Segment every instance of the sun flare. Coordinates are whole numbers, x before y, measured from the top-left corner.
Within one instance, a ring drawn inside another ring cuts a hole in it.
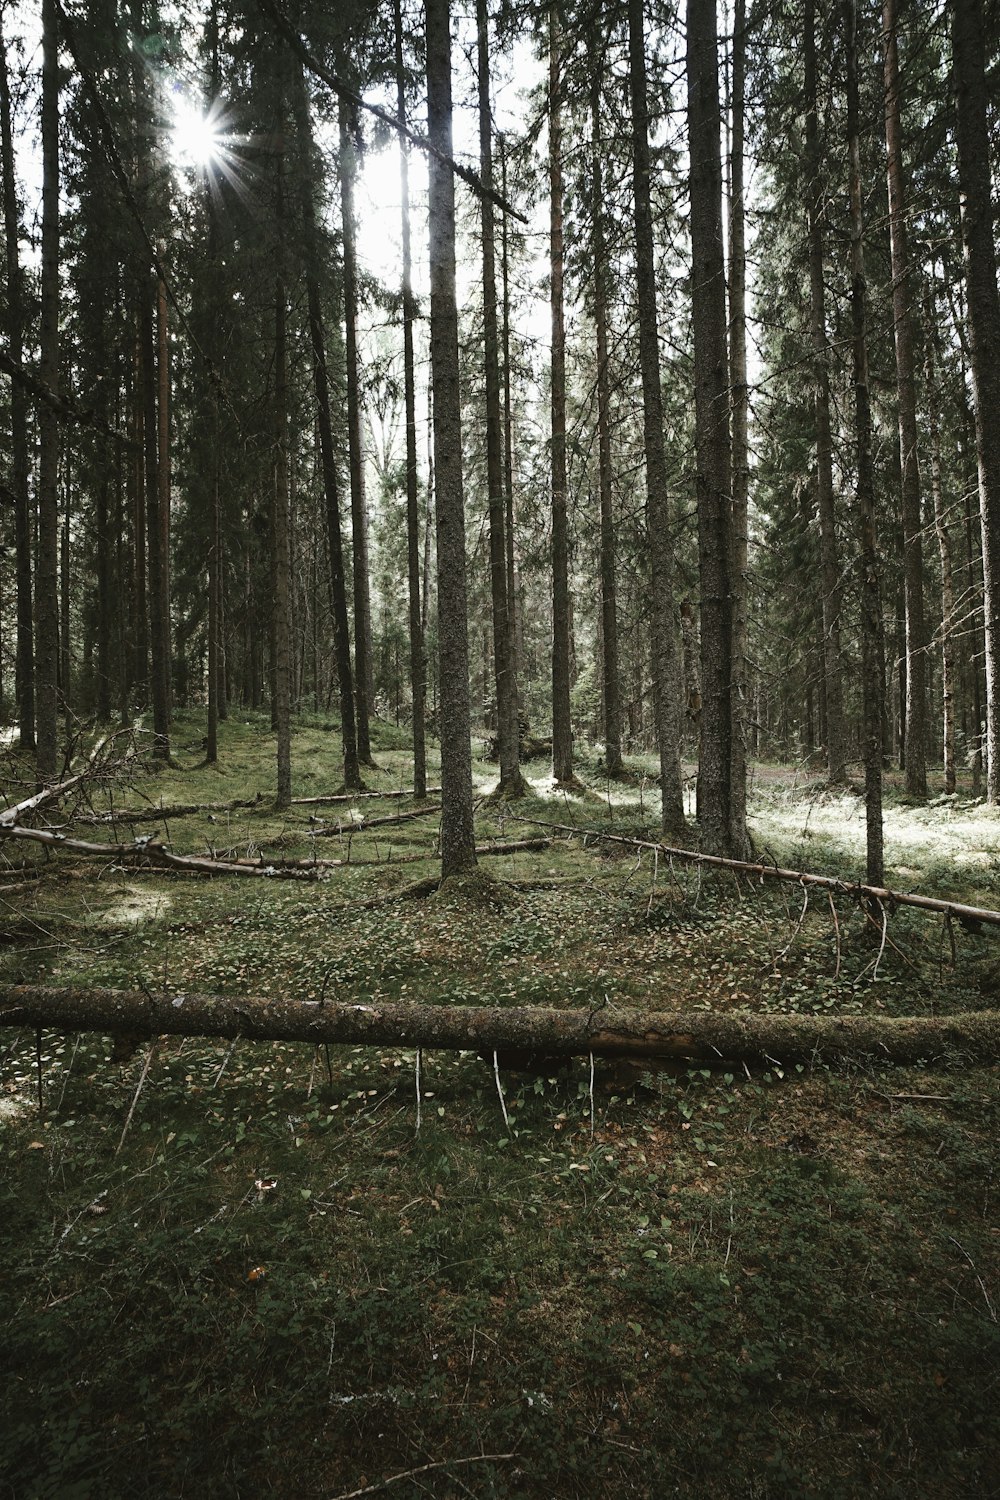
[[[199,102],[179,94],[172,100],[173,120],[171,131],[172,150],[177,160],[184,165],[204,169],[211,165],[219,156],[222,143],[222,136],[212,110],[206,113]]]

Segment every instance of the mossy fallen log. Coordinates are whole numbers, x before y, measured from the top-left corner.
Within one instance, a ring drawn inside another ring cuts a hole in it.
[[[993,1010],[928,1017],[762,1015],[748,1012],[668,1012],[614,1007],[603,1002],[590,1009],[442,1006],[411,1003],[331,1003],[245,996],[235,998],[194,993],[25,985],[0,987],[0,1025],[68,1031],[124,1032],[133,1035],[173,1035],[480,1051],[515,1049],[561,1057],[588,1055],[655,1060],[661,1058],[781,1064],[874,1060],[909,1065],[947,1060],[986,1065],[1000,1060],[1000,1012]]]

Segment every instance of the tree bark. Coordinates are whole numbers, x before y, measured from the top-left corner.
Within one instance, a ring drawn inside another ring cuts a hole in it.
[[[16,589],[16,629],[15,688],[21,748],[27,752],[35,749],[34,642],[32,563],[33,508],[29,490],[29,468],[26,397],[22,384],[16,380],[11,383],[10,404],[12,486],[14,493],[14,517]],[[20,225],[17,199],[8,66],[0,13],[0,149],[2,160],[6,287],[6,331],[10,358],[19,368],[22,364],[25,320],[24,282],[19,253]]]
[[[486,192],[481,200],[485,386],[488,507],[494,674],[496,692],[499,771],[498,795],[509,798],[524,796],[525,784],[520,772],[516,682],[514,676],[507,585],[507,559],[505,537],[503,451],[495,249],[495,221],[492,197],[494,175],[489,77],[489,39],[486,0],[477,0],[478,99],[481,179]]]
[[[273,411],[274,433],[274,485],[272,503],[272,541],[274,560],[274,705],[277,740],[277,807],[286,809],[291,803],[291,712],[290,695],[291,677],[288,430],[286,295],[282,257],[278,250],[274,290],[275,330]],[[283,124],[279,122],[275,159],[276,185],[276,210],[275,223],[279,238],[283,231],[284,207],[283,162],[284,147]]]
[[[987,85],[985,75],[986,41],[982,0],[955,0],[952,9],[952,37],[958,155],[980,502],[982,525],[986,674],[986,701],[987,801],[1000,803],[1000,422],[1000,305],[993,215]]]
[[[505,505],[506,584],[509,619],[509,634],[512,669],[520,706],[522,699],[520,684],[523,659],[520,630],[521,618],[517,590],[513,448],[514,421],[512,395],[509,216],[504,214],[502,220],[502,325],[504,400],[504,483]],[[507,149],[501,136],[501,190],[503,198],[507,198]]]
[[[629,73],[632,125],[632,163],[640,362],[643,399],[643,431],[646,485],[646,526],[652,590],[651,633],[654,705],[660,769],[661,823],[664,834],[680,836],[685,826],[680,750],[681,711],[680,698],[682,676],[679,620],[674,597],[674,563],[667,490],[651,194],[651,178],[643,0],[629,0]]]
[[[852,284],[851,297],[853,373],[857,459],[856,501],[858,510],[861,613],[863,724],[868,884],[877,886],[883,883],[884,853],[882,798],[884,683],[880,569],[876,542],[874,469],[872,455],[872,424],[869,382],[867,320],[867,286],[864,257],[864,231],[860,153],[857,24],[857,0],[846,0],[847,44],[847,125],[849,162]]]
[[[600,554],[602,653],[602,694],[605,747],[605,771],[610,778],[621,777],[623,770],[621,738],[621,698],[620,694],[613,479],[610,429],[611,419],[611,398],[608,347],[608,259],[605,226],[601,123],[600,59],[593,53],[591,114],[592,124],[592,234],[594,309],[597,364],[599,489],[600,501]]]
[[[669,1012],[605,1007],[569,1011],[535,1006],[485,1007],[305,1002],[283,999],[119,990],[0,985],[0,1025],[72,1031],[125,1032],[150,1036],[174,1035],[493,1052],[502,1048],[561,1057],[588,1056],[647,1059],[667,1058],[772,1064],[853,1062],[871,1058],[912,1066],[959,1054],[967,1064],[989,1065],[1000,1057],[1000,1018],[995,1011],[966,1012],[947,1017],[837,1017]]]
[[[164,574],[160,509],[162,493],[159,471],[161,439],[157,397],[158,371],[154,283],[144,276],[139,289],[140,363],[142,378],[146,541],[148,561],[150,623],[150,664],[154,754],[161,759],[169,759],[168,669],[164,654],[166,636],[167,602],[163,596]]]
[[[428,133],[437,154],[429,162],[429,210],[431,314],[431,355],[438,581],[441,770],[443,807],[441,841],[443,879],[476,866],[471,769],[471,732],[461,417],[456,290],[454,178],[440,156],[451,156],[452,128],[450,0],[426,0]]]
[[[699,766],[699,810],[703,848],[717,854],[742,856],[747,846],[746,822],[739,817],[742,798],[733,799],[733,595],[732,457],[729,424],[729,389],[726,304],[721,201],[720,111],[715,0],[687,0],[688,107],[691,202],[692,285],[699,550],[701,593],[701,752]]]
[[[926,393],[931,471],[931,487],[935,528],[939,552],[941,579],[942,744],[945,791],[950,794],[956,790],[955,686],[956,674],[954,630],[954,569],[950,531],[944,498],[938,413],[939,394],[936,372],[936,322],[933,315],[933,303],[929,297],[929,315],[927,319]]]
[[[570,691],[570,611],[568,537],[566,427],[566,359],[565,355],[562,130],[560,31],[556,4],[549,4],[549,125],[548,158],[550,208],[549,244],[551,336],[551,505],[552,527],[551,555],[552,569],[552,725],[553,773],[556,783],[574,783]]]
[[[908,245],[906,191],[902,156],[903,144],[898,53],[899,0],[883,0],[885,119],[895,354],[896,358],[903,543],[903,572],[905,619],[906,705],[904,736],[906,790],[912,797],[927,798],[926,759],[926,633],[923,592],[921,484],[918,460],[911,265]]]
[[[356,111],[341,102],[339,118],[341,202],[342,212],[344,302],[349,454],[352,523],[355,648],[354,686],[359,761],[371,766],[370,722],[372,685],[372,661],[367,517],[364,478],[364,455],[362,435],[357,315],[358,304],[354,196],[356,161],[353,134],[356,127]]]
[[[810,302],[810,335],[814,362],[817,489],[822,587],[823,657],[827,726],[826,749],[829,780],[835,786],[847,780],[847,745],[841,659],[842,588],[836,526],[832,455],[833,451],[826,307],[824,235],[826,188],[820,139],[817,79],[815,0],[804,0],[804,74],[806,155],[809,178],[807,196]]]
[[[312,126],[304,75],[299,67],[293,88],[293,103],[299,146],[298,174],[303,224],[308,314],[324,496],[330,571],[331,606],[334,630],[334,649],[339,690],[345,788],[354,789],[361,787],[354,689],[350,653],[350,633],[340,511],[339,486],[334,448],[326,351],[326,338],[319,281],[319,259],[312,173]]]
[[[749,392],[747,368],[745,197],[744,178],[746,35],[745,0],[735,0],[733,21],[729,231],[729,333],[732,439],[732,660],[731,677],[732,733],[731,815],[735,843],[746,833],[747,737],[748,710],[747,693],[748,605]]]
[[[58,480],[60,449],[59,417],[47,402],[39,407],[38,530],[36,573],[36,769],[39,783],[53,778],[57,771],[59,622],[58,567]],[[58,398],[60,381],[59,324],[59,261],[60,239],[59,210],[59,94],[57,12],[55,0],[42,0],[43,38],[41,130],[42,138],[42,213],[40,379],[53,397]]]
[[[412,286],[409,176],[409,155],[406,137],[401,132],[399,140],[400,159],[405,430],[406,448],[407,540],[408,620],[415,796],[426,797],[426,663],[421,611],[419,485],[418,479],[415,395],[414,328],[417,308]],[[405,127],[406,117],[401,0],[394,0],[395,59],[397,87],[397,117],[401,127]]]

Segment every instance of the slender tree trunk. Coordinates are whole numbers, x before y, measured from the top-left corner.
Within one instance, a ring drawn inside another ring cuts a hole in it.
[[[735,0],[732,48],[732,131],[730,165],[729,243],[729,337],[732,419],[732,530],[733,546],[731,586],[733,601],[732,644],[732,773],[731,798],[734,845],[746,835],[748,578],[749,396],[747,369],[745,207],[744,175],[746,34],[745,0]]]
[[[692,289],[701,615],[702,710],[699,779],[702,844],[706,852],[740,857],[747,851],[746,829],[739,816],[744,798],[733,799],[733,730],[732,663],[734,585],[731,492],[732,459],[729,422],[729,375],[721,199],[720,114],[715,0],[688,0],[688,103],[691,186]]]
[[[286,808],[291,804],[291,723],[290,688],[291,676],[288,423],[286,295],[282,257],[279,250],[274,287],[275,304],[274,403],[274,440],[275,444],[272,537],[274,564],[273,625],[275,726],[277,735],[277,807]],[[284,217],[283,164],[284,141],[279,138],[276,154],[276,226],[281,234]]]
[[[312,129],[304,77],[299,67],[293,91],[296,126],[300,146],[299,179],[304,231],[308,312],[312,354],[330,566],[331,605],[334,629],[334,644],[340,700],[345,789],[357,789],[360,785],[354,687],[351,667],[349,622],[340,512],[339,488],[333,441],[325,331],[320,292],[317,235],[312,185]]]
[[[149,579],[151,691],[155,755],[160,758],[169,759],[169,719],[167,703],[167,667],[164,657],[166,603],[162,594],[164,575],[161,553],[162,533],[160,514],[161,488],[159,474],[160,427],[157,406],[157,357],[154,312],[155,288],[145,277],[140,289],[140,329],[144,447],[145,511]]]
[[[131,396],[133,449],[130,473],[130,506],[132,526],[133,634],[131,645],[133,694],[136,708],[144,708],[148,700],[148,602],[144,485],[145,481],[145,432],[143,392],[143,371],[141,329],[137,326],[134,354]]]
[[[434,453],[437,548],[442,802],[441,843],[443,879],[467,871],[476,865],[472,796],[469,673],[461,419],[456,290],[454,179],[438,155],[429,160],[429,207],[431,319],[431,367],[433,387]],[[441,154],[450,157],[452,146],[450,0],[425,0],[429,139]]]
[[[364,483],[364,456],[362,435],[357,324],[356,225],[354,207],[354,186],[356,170],[354,135],[356,117],[351,107],[341,102],[339,118],[346,368],[353,547],[355,654],[354,680],[359,760],[365,764],[372,764],[369,721],[371,712],[372,666],[367,520]]]
[[[601,99],[599,58],[592,54],[592,162],[592,241],[597,372],[599,489],[600,493],[600,558],[602,649],[602,692],[606,774],[613,778],[622,776],[621,720],[613,490],[610,415],[611,398],[608,347],[608,271],[603,184],[603,146],[600,121]]]
[[[489,86],[489,42],[486,0],[477,0],[478,90],[481,180],[486,191],[481,201],[487,473],[494,672],[496,691],[500,779],[498,793],[509,798],[524,796],[525,784],[520,771],[516,681],[514,677],[507,589],[507,558],[505,540],[503,449],[493,201],[489,195],[493,190],[492,123]]]
[[[112,590],[111,546],[108,498],[113,474],[120,474],[120,466],[112,444],[105,442],[102,472],[98,480],[95,496],[95,550],[97,599],[96,604],[96,706],[99,723],[106,724],[110,722],[112,710],[111,686]]]
[[[917,446],[915,367],[912,315],[912,279],[906,219],[906,195],[902,155],[903,144],[898,55],[899,0],[883,0],[885,107],[888,189],[901,475],[904,597],[905,601],[906,715],[904,732],[906,788],[910,796],[926,798],[926,629],[924,620],[921,496]]]
[[[935,334],[936,324],[931,303],[927,319],[926,398],[930,443],[931,483],[935,528],[939,552],[941,575],[942,738],[945,791],[952,794],[956,789],[955,688],[956,681],[954,629],[954,572],[950,532],[944,500],[939,432]]]
[[[72,493],[69,455],[65,454],[63,462],[63,500],[60,539],[59,583],[60,587],[60,640],[59,695],[63,710],[67,743],[71,732],[71,713],[70,708],[72,689],[70,604],[71,600],[71,559],[70,554]]]
[[[838,786],[847,780],[847,745],[841,660],[842,588],[835,516],[828,343],[826,321],[824,230],[826,191],[819,128],[814,0],[805,0],[803,29],[806,157],[810,179],[807,192],[811,341],[814,361],[817,488],[822,589],[823,661],[826,702],[826,754],[830,782]]]
[[[1000,423],[1000,302],[998,298],[996,249],[994,237],[987,85],[985,74],[986,41],[982,0],[954,0],[952,11],[953,68],[957,105],[957,137],[972,376],[983,549],[986,686],[987,801],[1000,803]]]
[[[863,721],[867,849],[867,881],[871,886],[883,884],[884,854],[882,808],[883,727],[884,699],[880,573],[876,539],[874,473],[872,455],[872,424],[869,385],[867,333],[867,284],[865,275],[859,124],[857,24],[857,0],[846,0],[847,42],[847,122],[851,213],[851,302],[857,455],[857,490],[861,616]]]
[[[26,398],[22,386],[16,380],[11,382],[10,403],[12,488],[14,492],[14,518],[16,590],[16,623],[15,689],[22,750],[35,750],[34,653],[32,558],[33,508],[29,490],[29,466]],[[25,314],[23,277],[19,257],[20,226],[17,200],[8,67],[0,12],[0,149],[2,161],[6,283],[6,332],[10,356],[17,366],[22,364]]]
[[[59,618],[58,571],[58,481],[60,446],[59,418],[51,406],[44,402],[39,405],[38,534],[36,574],[36,770],[40,783],[53,778],[57,773]],[[40,378],[51,394],[58,397],[60,381],[59,358],[59,95],[57,13],[55,0],[42,1],[42,218]]]
[[[549,135],[548,152],[550,208],[551,404],[552,608],[552,725],[553,773],[556,783],[574,783],[570,694],[570,618],[567,489],[565,336],[563,283],[564,273],[560,34],[556,5],[549,5]]]
[[[509,246],[509,215],[503,214],[502,219],[502,325],[504,404],[504,482],[505,504],[506,588],[509,616],[509,639],[512,667],[519,706],[522,702],[521,679],[522,653],[520,647],[520,613],[517,592],[513,450],[513,416],[511,354],[511,312]],[[501,136],[501,194],[508,201],[506,144]],[[520,745],[520,715],[518,729]]]
[[[161,688],[165,720],[164,731],[168,756],[173,694],[172,643],[170,600],[171,488],[170,417],[171,382],[170,369],[168,304],[166,287],[161,279],[156,280],[157,315],[157,378],[158,444],[157,467],[159,486],[158,508],[159,522],[159,573],[161,657],[163,680]]]
[[[426,665],[421,613],[419,484],[418,480],[414,348],[415,300],[412,285],[408,143],[401,133],[399,141],[401,198],[402,271],[407,518],[407,559],[409,650],[414,768],[414,793],[417,798],[426,797]],[[397,82],[397,119],[402,127],[406,122],[401,0],[394,0],[395,58]]]
[[[681,664],[679,623],[673,593],[673,561],[667,489],[651,199],[649,136],[643,0],[630,0],[628,9],[636,265],[646,487],[646,523],[652,588],[651,625],[654,707],[659,755],[663,832],[679,836],[685,827],[680,751],[681,712],[680,708]]]

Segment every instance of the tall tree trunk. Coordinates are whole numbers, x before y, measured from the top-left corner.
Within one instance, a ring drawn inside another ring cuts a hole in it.
[[[60,540],[59,580],[60,590],[60,626],[59,695],[63,709],[67,743],[71,733],[71,713],[70,706],[72,691],[71,645],[71,570],[70,551],[72,494],[69,455],[65,454],[63,464],[63,501]]]
[[[340,701],[345,789],[360,788],[355,700],[350,654],[350,636],[338,482],[333,440],[325,332],[319,281],[319,257],[312,180],[312,128],[304,77],[299,67],[293,90],[293,100],[300,155],[298,172],[303,220],[309,326],[312,354],[330,566],[331,603],[334,629],[334,645]]]
[[[615,551],[615,533],[610,425],[611,398],[608,347],[608,265],[603,184],[603,146],[600,121],[601,99],[599,58],[594,54],[591,59],[592,73],[591,117],[592,121],[592,241],[595,327],[597,360],[599,488],[600,498],[600,557],[602,649],[602,692],[606,774],[613,778],[622,776],[621,715]]]
[[[563,283],[564,273],[560,34],[556,4],[549,5],[549,131],[548,154],[550,209],[551,413],[552,613],[552,726],[553,772],[556,783],[574,783],[570,697],[570,619],[567,490],[565,337]]]
[[[11,382],[10,401],[12,487],[14,492],[14,519],[16,587],[16,621],[15,689],[22,750],[35,750],[34,655],[32,559],[33,508],[29,490],[29,469],[26,398],[23,387],[15,380]],[[18,367],[22,364],[25,320],[24,285],[19,255],[20,226],[17,200],[8,67],[0,12],[0,148],[2,159],[6,286],[6,332],[10,357]]]
[[[883,884],[884,853],[882,807],[883,723],[884,698],[881,597],[875,521],[875,498],[867,334],[867,287],[864,258],[859,118],[857,25],[857,0],[846,0],[847,44],[847,121],[851,219],[851,302],[857,457],[857,491],[861,616],[863,721],[867,850],[867,880],[870,885]]]
[[[420,562],[420,525],[415,396],[414,337],[416,306],[412,285],[408,142],[401,132],[399,140],[401,199],[402,281],[404,352],[404,383],[407,515],[407,561],[409,650],[415,797],[426,797],[426,665],[421,613]],[[401,0],[394,0],[395,59],[397,82],[397,118],[402,128],[406,122]]]
[[[163,570],[161,555],[162,535],[160,516],[161,487],[159,477],[159,454],[160,440],[157,404],[157,361],[154,307],[155,290],[152,282],[145,277],[140,288],[140,357],[142,377],[145,501],[149,588],[151,688],[154,754],[163,759],[169,758],[169,722],[167,704],[167,669],[164,657],[164,631],[165,602],[162,596]]]
[[[134,705],[144,709],[148,700],[148,600],[144,484],[145,480],[145,429],[144,418],[141,329],[137,326],[132,369],[131,403],[132,413],[131,435],[133,446],[129,478],[132,540],[132,613],[131,670]]]
[[[514,677],[507,589],[507,559],[505,539],[503,452],[495,258],[495,229],[492,197],[493,181],[492,123],[489,86],[489,42],[486,0],[477,0],[478,90],[481,179],[485,192],[481,199],[487,474],[494,673],[496,692],[500,779],[498,793],[509,798],[524,796],[525,784],[520,771],[516,681]]]
[[[39,782],[53,778],[57,773],[59,618],[58,571],[58,481],[60,446],[59,416],[47,401],[39,405],[38,534],[36,574],[36,766]],[[59,396],[60,375],[59,366],[59,98],[57,12],[55,0],[42,0],[42,223],[40,366],[41,381],[54,398]]]
[[[732,796],[733,752],[732,649],[734,596],[727,328],[721,199],[720,114],[715,0],[687,0],[687,22],[689,146],[691,183],[692,315],[694,354],[699,550],[701,593],[701,675],[702,705],[699,780],[702,845],[707,852],[743,857],[748,837],[739,816],[743,798]]]
[[[680,751],[681,712],[680,708],[681,668],[679,621],[673,595],[673,565],[665,457],[653,232],[650,193],[650,159],[643,0],[629,0],[628,10],[636,266],[646,488],[646,524],[652,588],[651,629],[654,705],[659,756],[663,833],[679,836],[685,827]]]
[[[826,189],[820,140],[816,56],[815,0],[804,0],[804,74],[806,155],[809,177],[807,196],[810,302],[810,335],[814,362],[817,489],[822,589],[823,663],[826,703],[826,751],[829,781],[836,786],[847,780],[847,745],[841,660],[842,588],[835,516],[829,365],[826,314],[824,235]]]
[[[918,463],[914,348],[912,318],[912,280],[906,220],[907,207],[902,154],[903,145],[898,54],[899,0],[883,0],[885,111],[888,192],[901,475],[904,598],[905,606],[906,712],[904,735],[906,790],[913,797],[926,798],[926,629],[924,620],[921,496],[921,483]]]
[[[275,307],[274,396],[274,479],[272,521],[272,543],[274,562],[273,625],[275,726],[277,737],[277,807],[286,808],[291,804],[291,722],[290,690],[291,676],[288,424],[286,294],[282,257],[279,249],[274,287]],[[279,122],[276,156],[276,200],[275,223],[279,236],[283,231],[284,209],[283,171],[283,123]]]
[[[746,835],[747,735],[748,710],[747,689],[748,595],[749,394],[747,367],[745,205],[744,175],[746,34],[745,0],[735,0],[733,23],[729,231],[729,337],[732,425],[732,564],[731,587],[733,599],[732,642],[732,767],[731,800],[734,843]]]
[[[944,499],[940,447],[935,331],[937,326],[931,298],[927,319],[926,386],[926,405],[929,425],[932,499],[941,574],[942,743],[945,791],[952,794],[956,789],[955,687],[956,682],[954,628],[954,575],[951,540]]]
[[[986,44],[982,0],[955,0],[952,9],[953,68],[957,107],[957,137],[980,503],[982,523],[986,675],[987,801],[1000,803],[1000,423],[1000,300],[998,296],[996,251],[994,237],[987,85],[985,75]]]
[[[371,709],[372,663],[367,519],[364,482],[364,456],[362,435],[357,328],[357,304],[356,227],[354,207],[354,188],[356,169],[354,133],[356,117],[353,107],[341,102],[339,117],[341,202],[342,212],[344,300],[349,453],[353,546],[355,653],[354,680],[359,760],[365,764],[372,764],[369,721]]]
[[[520,612],[517,593],[513,451],[513,433],[514,427],[512,398],[509,216],[502,215],[502,323],[504,406],[504,462],[506,585],[509,619],[509,640],[513,673],[519,705],[522,701],[521,680],[522,653],[520,646]],[[506,144],[501,136],[501,194],[508,201]]]
[[[443,879],[476,866],[472,795],[469,672],[461,418],[456,290],[454,181],[451,171],[436,154],[429,160],[429,216],[434,453],[437,549],[442,803],[441,844]],[[441,155],[451,157],[452,144],[450,0],[425,0],[429,140]]]
[[[165,722],[164,731],[168,756],[173,694],[172,643],[170,599],[171,489],[170,414],[171,387],[167,290],[163,281],[157,276],[156,285],[157,328],[157,386],[158,442],[157,469],[159,485],[158,509],[159,523],[159,572],[161,657],[163,677],[162,691]]]

